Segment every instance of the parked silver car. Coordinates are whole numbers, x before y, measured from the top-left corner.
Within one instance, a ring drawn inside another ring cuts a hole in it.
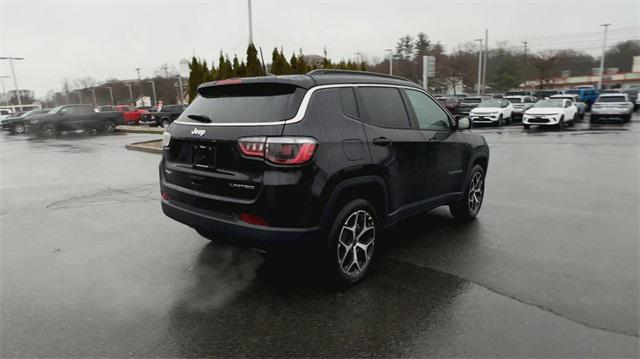
[[[623,122],[629,121],[633,112],[634,104],[630,102],[627,93],[607,93],[605,94],[601,94],[591,107],[591,123],[595,123],[603,119],[619,119]]]

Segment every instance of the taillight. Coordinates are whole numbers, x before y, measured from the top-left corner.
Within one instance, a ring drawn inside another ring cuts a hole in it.
[[[268,222],[263,218],[259,216],[242,212],[239,216],[240,220],[246,223],[263,226],[268,226]]]
[[[249,137],[239,139],[238,142],[240,150],[245,156],[254,157],[259,157],[276,164],[287,165],[299,165],[308,162],[313,156],[317,147],[317,141],[311,138],[303,137]]]

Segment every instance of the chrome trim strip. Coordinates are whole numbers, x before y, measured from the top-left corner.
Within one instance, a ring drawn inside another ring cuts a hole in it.
[[[311,97],[315,91],[330,88],[353,87],[387,87],[402,88],[420,91],[426,94],[433,99],[433,97],[419,87],[415,87],[398,85],[367,83],[359,83],[357,84],[333,84],[316,86],[309,89],[305,94],[296,115],[292,118],[284,121],[264,122],[227,123],[199,123],[179,121],[173,121],[174,124],[194,126],[262,126],[285,125],[300,122],[305,116]]]

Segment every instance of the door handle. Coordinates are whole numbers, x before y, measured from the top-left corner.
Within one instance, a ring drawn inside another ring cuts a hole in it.
[[[387,147],[391,145],[392,143],[393,142],[389,139],[385,137],[380,137],[373,139],[373,144],[379,146]]]
[[[430,138],[429,137],[428,142],[437,142],[440,140],[435,136]]]

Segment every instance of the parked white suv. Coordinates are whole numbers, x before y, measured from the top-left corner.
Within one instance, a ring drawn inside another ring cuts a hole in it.
[[[632,115],[634,107],[633,103],[629,101],[627,93],[607,93],[605,94],[601,94],[592,106],[590,123],[595,123],[601,119],[607,119],[614,118],[619,119],[623,122],[629,121]]]
[[[572,126],[578,118],[578,112],[577,108],[572,101],[565,99],[545,99],[537,102],[534,106],[527,110],[524,114],[522,123],[524,128],[527,129],[532,125],[554,126],[560,128],[566,123]]]
[[[511,116],[514,120],[516,118],[522,119],[523,113],[534,105],[537,99],[532,96],[509,96],[502,99],[507,100],[513,105],[513,111]]]
[[[513,107],[510,101],[503,99],[489,99],[482,102],[470,112],[469,116],[474,123],[487,123],[502,126],[505,120],[506,122],[511,123]]]

